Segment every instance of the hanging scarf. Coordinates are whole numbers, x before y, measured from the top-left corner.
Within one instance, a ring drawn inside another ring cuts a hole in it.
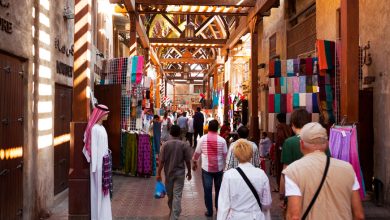
[[[100,104],[101,105],[96,105],[89,119],[87,127],[84,134],[84,142],[85,144],[83,150],[84,155],[86,158],[88,162],[90,162],[91,152],[91,132],[93,127],[101,118],[109,113],[108,107]]]
[[[111,152],[109,149],[109,153],[103,157],[102,182],[102,188],[104,196],[107,196],[109,192],[112,199],[113,184],[112,181],[112,157]]]

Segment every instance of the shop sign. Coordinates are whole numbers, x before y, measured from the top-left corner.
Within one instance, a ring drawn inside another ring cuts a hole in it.
[[[73,67],[63,63],[62,62],[57,60],[56,63],[56,69],[57,73],[63,75],[67,77],[72,77],[73,73]]]
[[[13,30],[12,29],[12,24],[13,26],[12,22],[9,21],[4,18],[0,17],[0,27],[1,31],[5,32],[9,34],[12,34]],[[0,7],[5,8],[9,8],[10,4],[10,3],[5,0],[0,0]]]
[[[68,57],[70,56],[68,55],[74,56],[74,45],[73,43],[70,47],[66,47],[65,45],[60,46],[60,40],[57,36],[55,39],[55,48],[60,52],[64,54]]]

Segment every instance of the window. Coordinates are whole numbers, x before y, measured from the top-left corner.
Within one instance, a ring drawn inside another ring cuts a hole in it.
[[[269,39],[269,55],[270,59],[272,59],[276,57],[277,56],[276,53],[276,33],[272,35]]]

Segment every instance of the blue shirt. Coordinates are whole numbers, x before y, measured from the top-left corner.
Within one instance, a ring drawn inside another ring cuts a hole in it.
[[[189,120],[185,117],[181,116],[178,118],[178,124],[180,128],[186,128],[187,126],[187,120]]]

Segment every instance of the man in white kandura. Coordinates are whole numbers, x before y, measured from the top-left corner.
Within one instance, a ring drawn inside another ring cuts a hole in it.
[[[90,117],[84,136],[84,144],[83,152],[87,160],[90,164],[90,171],[91,215],[91,220],[111,220],[112,216],[110,194],[111,163],[110,155],[110,151],[108,147],[108,142],[107,133],[102,124],[104,120],[107,120],[109,111],[107,107],[103,105],[96,105]]]

